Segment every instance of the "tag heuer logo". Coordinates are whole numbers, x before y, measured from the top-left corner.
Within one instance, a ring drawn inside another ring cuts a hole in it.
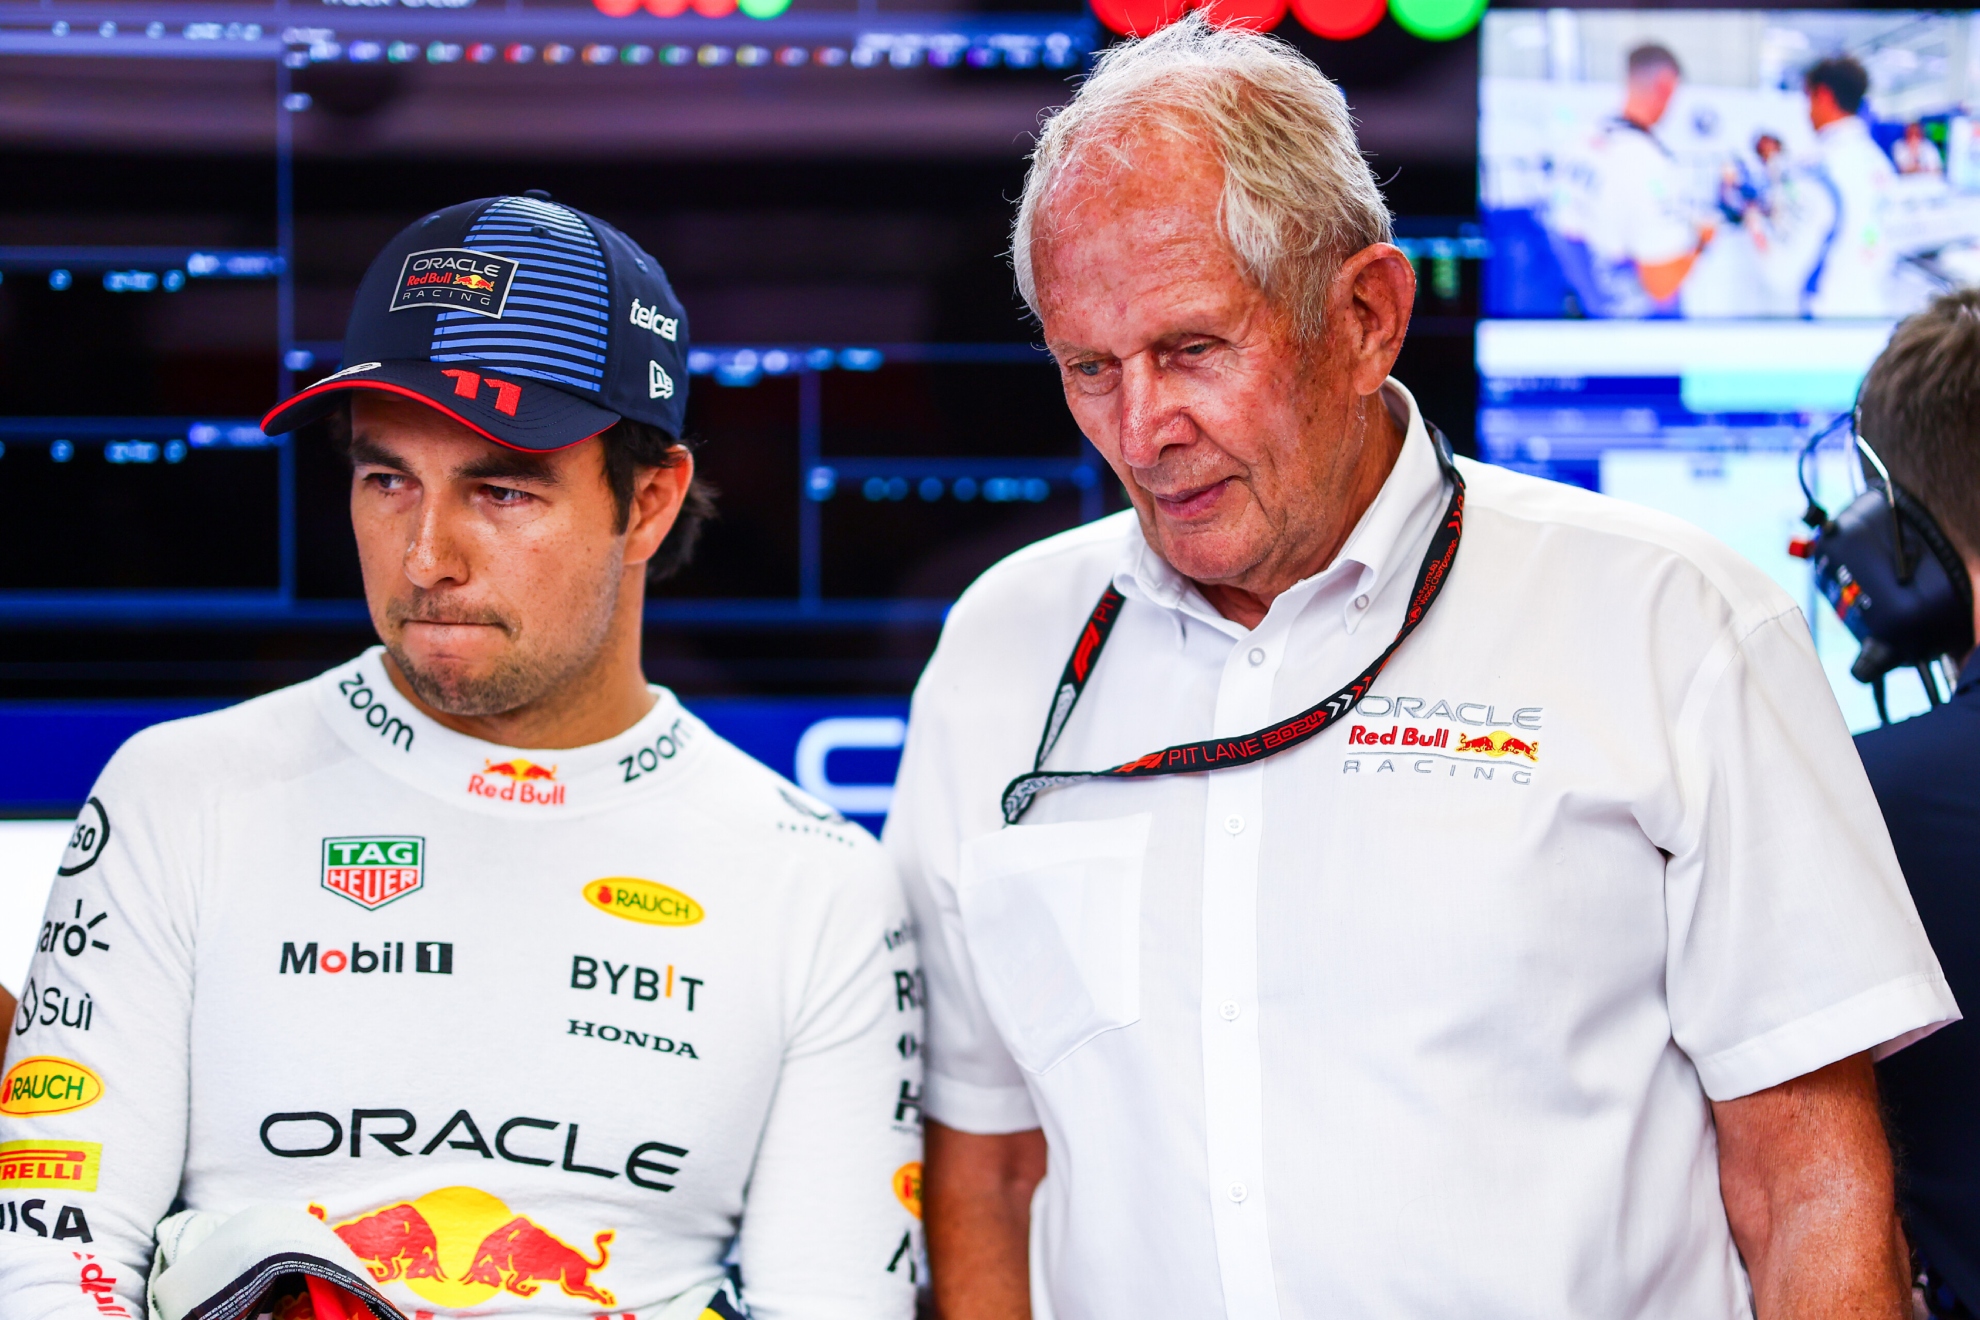
[[[322,886],[368,909],[376,909],[422,887],[424,839],[420,837],[363,836],[323,839]]]
[[[468,312],[492,318],[501,318],[519,262],[511,258],[466,248],[446,248],[415,252],[406,257],[390,306],[391,311],[434,307]]]

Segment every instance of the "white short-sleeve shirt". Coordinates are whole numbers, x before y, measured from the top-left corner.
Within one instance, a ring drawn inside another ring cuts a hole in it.
[[[1959,1016],[1897,869],[1877,808],[1795,605],[1758,570],[1687,524],[1595,495],[1467,461],[1465,530],[1449,585],[1350,719],[1264,763],[1204,775],[1088,783],[1044,793],[1019,827],[1002,827],[999,792],[1031,764],[1061,667],[1094,601],[1110,581],[1128,597],[1103,656],[1047,767],[1099,769],[1176,742],[1252,732],[1333,692],[1390,642],[1447,491],[1413,400],[1390,382],[1410,429],[1398,464],[1333,565],[1280,596],[1255,630],[1228,622],[1147,548],[1130,513],[1031,546],[989,571],[958,603],[918,690],[888,838],[916,907],[930,999],[925,1112],[953,1128],[990,1134],[1043,1126],[1052,1154],[1032,1226],[1035,1305],[1061,1320],[1143,1317],[1745,1317],[1749,1293],[1720,1199],[1710,1101],[1749,1094],[1863,1050],[1889,1050]]]

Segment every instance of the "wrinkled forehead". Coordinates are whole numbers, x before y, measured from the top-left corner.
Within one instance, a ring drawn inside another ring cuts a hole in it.
[[[1224,170],[1207,133],[1194,126],[1163,121],[1129,120],[1093,124],[1066,145],[1053,167],[1048,187],[1040,200],[1034,242],[1083,223],[1102,221],[1125,211],[1173,203],[1180,198],[1215,209],[1220,203]]]
[[[1247,294],[1250,286],[1222,225],[1223,172],[1214,156],[1190,143],[1141,143],[1130,154],[1096,153],[1083,157],[1078,168],[1059,176],[1033,223],[1031,252],[1038,307],[1050,338],[1066,333],[1079,340],[1125,332],[1130,324],[1167,322],[1173,314],[1199,320],[1198,304],[1224,305]]]

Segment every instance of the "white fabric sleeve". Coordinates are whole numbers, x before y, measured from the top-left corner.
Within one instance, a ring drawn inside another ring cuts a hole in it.
[[[198,808],[184,787],[184,768],[150,749],[170,746],[171,731],[142,733],[111,759],[85,808],[53,886],[6,1059],[12,1088],[0,1111],[0,1207],[8,1232],[0,1233],[0,1293],[8,1320],[81,1317],[142,1320],[154,1230],[177,1194],[186,1152],[195,911],[190,879],[197,869]],[[81,1106],[55,1112],[67,1099],[34,1101],[34,1077],[59,1076],[61,1096],[83,1099]]]
[[[1742,639],[1726,639],[1698,674],[1675,731],[1685,815],[1676,837],[1665,841],[1669,949],[1666,978],[1673,1037],[1694,1063],[1706,1094],[1716,1102],[1754,1093],[1864,1050],[1894,1050],[1960,1017],[1893,854],[1880,811],[1797,610],[1765,621]]]
[[[919,935],[927,988],[928,1022],[926,1116],[960,1131],[989,1135],[1025,1131],[1041,1126],[1021,1070],[1004,1045],[984,1006],[963,932],[955,887],[964,823],[972,813],[958,809],[946,730],[917,692],[884,838],[900,872]]]
[[[745,1299],[756,1320],[904,1320],[913,1314],[923,1252],[919,1222],[922,1070],[917,1046],[922,1030],[920,975],[911,924],[891,865],[876,846],[865,840],[850,873],[831,877],[838,889],[815,932],[818,941],[751,1176],[740,1236],[740,1259]]]

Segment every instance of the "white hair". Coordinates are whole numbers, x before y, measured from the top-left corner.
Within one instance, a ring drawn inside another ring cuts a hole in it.
[[[1034,314],[1039,311],[1032,255],[1034,233],[1060,171],[1086,151],[1097,149],[1128,166],[1132,143],[1151,132],[1197,142],[1215,153],[1224,175],[1219,221],[1244,273],[1270,298],[1289,312],[1302,339],[1323,334],[1327,289],[1341,260],[1364,247],[1391,238],[1390,213],[1355,137],[1353,120],[1339,89],[1291,45],[1268,35],[1213,25],[1197,11],[1148,38],[1122,43],[1102,55],[1069,104],[1048,117],[1033,152],[1012,233],[1011,255],[1019,290]]]

